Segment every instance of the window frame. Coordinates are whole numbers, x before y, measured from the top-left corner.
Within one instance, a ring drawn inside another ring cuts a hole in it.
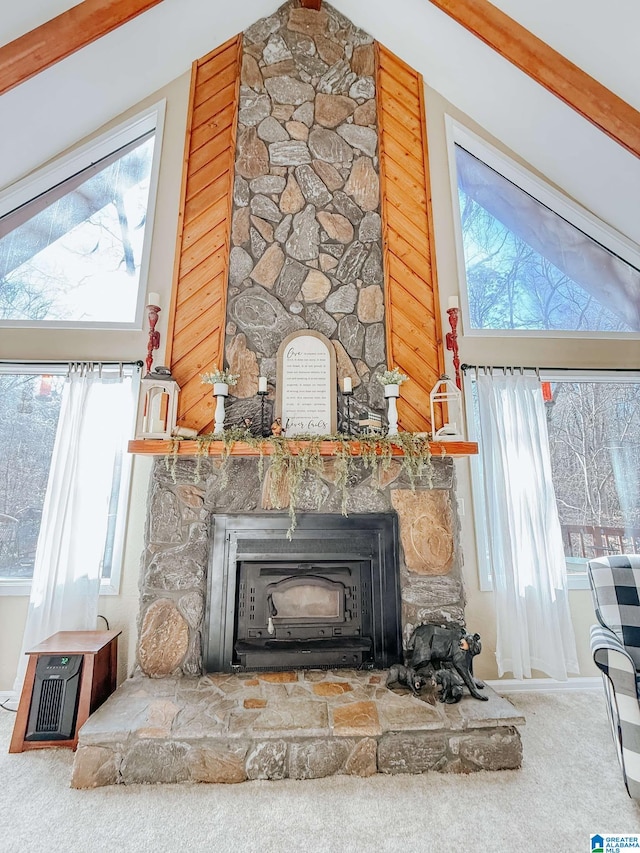
[[[101,578],[99,596],[116,596],[120,594],[126,535],[130,506],[133,458],[125,449],[121,474],[113,542],[113,552],[110,578]],[[38,362],[22,363],[3,360],[0,364],[0,374],[23,375],[50,375],[63,376],[67,374],[68,368],[65,364],[59,363]],[[30,596],[32,579],[18,579],[0,578],[0,597],[9,596]],[[136,403],[140,390],[141,370],[131,366],[131,391],[133,398],[132,412],[135,419]],[[132,419],[131,431],[135,425]]]
[[[476,548],[479,587],[482,592],[493,592],[493,586],[489,556],[487,527],[484,521],[486,517],[486,506],[481,471],[481,455],[470,457],[471,483],[471,490],[474,518],[473,526]],[[539,368],[540,381],[553,382],[573,382],[581,381],[591,383],[640,383],[640,370],[619,372],[612,370],[594,370]],[[479,442],[480,438],[476,429],[476,421],[474,416],[472,384],[475,378],[473,369],[468,369],[463,373],[465,415],[469,440]],[[590,588],[586,567],[586,560],[582,561],[577,558],[566,558],[567,563],[581,562],[585,569],[581,572],[567,572],[568,590],[586,590]]]
[[[141,330],[143,326],[160,166],[166,103],[164,99],[80,147],[58,158],[0,192],[0,219],[42,194],[151,131],[155,131],[144,239],[140,267],[135,318],[129,322],[78,321],[60,320],[18,320],[0,319],[0,329],[17,328],[83,330]]]
[[[462,227],[458,194],[458,185],[455,146],[459,145],[488,166],[598,243],[636,268],[640,269],[640,246],[606,223],[543,179],[499,150],[449,115],[445,113],[445,129],[453,214],[453,226],[462,321],[465,337],[495,338],[499,337],[622,340],[629,341],[640,340],[640,332],[609,332],[562,330],[486,329],[471,328]]]

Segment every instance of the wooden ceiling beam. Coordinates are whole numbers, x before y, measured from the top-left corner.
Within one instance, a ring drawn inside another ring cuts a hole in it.
[[[83,0],[83,1],[31,31],[0,48],[0,95],[32,77],[161,2],[163,0]]]
[[[640,157],[640,112],[601,84],[495,6],[485,0],[428,0],[472,33],[630,152]]]

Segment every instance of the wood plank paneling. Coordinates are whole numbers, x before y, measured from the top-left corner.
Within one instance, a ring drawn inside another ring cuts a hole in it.
[[[182,278],[178,304],[179,305],[191,298],[193,294],[200,290],[206,291],[206,297],[203,291],[203,298],[210,298],[213,293],[213,285],[219,274],[226,274],[228,261],[226,244],[207,259],[205,263],[197,267]]]
[[[193,156],[205,144],[215,138],[217,134],[227,132],[228,128],[234,124],[236,117],[235,104],[232,103],[198,127],[192,130],[191,139],[191,148]]]
[[[233,96],[236,87],[234,81],[219,89],[201,104],[193,109],[193,128],[196,129],[207,123],[210,117],[214,116],[223,110]],[[225,77],[220,79],[227,79]]]
[[[0,48],[0,95],[32,77],[158,4],[162,0],[85,0]]]
[[[420,129],[419,120],[414,116],[406,116],[406,112],[402,101],[396,102],[392,96],[385,98],[384,107],[385,115],[395,119],[400,122],[404,120],[409,122],[406,126],[408,130],[417,136],[420,134]]]
[[[194,174],[207,166],[211,160],[216,158],[227,150],[227,134],[222,132],[210,139],[191,156],[191,164]],[[231,128],[233,122],[231,117],[226,127],[222,128],[222,131],[227,131]]]
[[[399,426],[408,431],[431,431],[429,393],[444,368],[439,302],[437,289],[424,104],[423,77],[377,43],[377,100],[380,142],[380,166],[385,284],[387,358],[389,365],[398,367],[411,378],[398,401]]]
[[[633,154],[640,157],[640,113],[630,105],[515,21],[487,0],[429,0],[436,6],[565,103]]]
[[[236,119],[238,103],[242,37],[237,36],[195,63],[192,70],[189,117],[186,137],[179,222],[166,361],[181,388],[177,424],[205,432],[211,427],[212,407],[210,387],[201,383],[200,374],[223,362],[233,183],[233,160],[236,142]]]

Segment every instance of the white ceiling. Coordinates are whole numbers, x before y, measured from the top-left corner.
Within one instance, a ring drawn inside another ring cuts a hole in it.
[[[11,4],[5,3],[0,20],[0,44],[4,44],[35,28],[60,14],[67,9],[78,4],[79,0],[72,2],[68,0],[22,0],[22,2]]]
[[[509,0],[490,0],[493,4],[518,21],[522,25],[629,103],[640,109],[640,61],[638,56],[640,31],[640,3],[636,0],[617,0],[610,2],[598,0]]]
[[[579,201],[638,243],[640,239],[640,161],[621,148],[425,0],[334,0],[334,6],[421,72],[433,88]],[[117,30],[0,97],[0,127],[13,129],[0,135],[0,187],[9,184],[188,70],[192,61],[277,8],[277,0],[248,0],[223,4],[218,0],[167,0]],[[604,4],[599,0],[536,0],[499,0],[496,4],[636,107],[640,107],[640,66],[631,41],[640,30],[640,4],[633,0]],[[0,42],[7,41],[73,4],[62,0],[29,0],[4,13],[0,22]]]
[[[638,34],[640,30],[640,3],[636,0],[616,0],[612,3],[604,3],[600,0],[535,0],[491,0],[495,5],[603,84],[640,109],[640,63],[638,59]],[[23,0],[21,3],[5,4],[0,19],[0,46],[12,40],[78,4],[80,0]],[[392,5],[395,14],[404,5],[403,0],[359,0],[353,5],[361,8],[364,19],[375,22],[365,29],[371,32],[382,7]],[[248,23],[256,18],[254,11],[256,4],[247,0],[241,0]],[[209,3],[220,14],[220,0]],[[343,9],[340,0],[333,0],[334,8]],[[410,26],[410,19],[403,13],[402,17]],[[429,0],[418,0],[425,4]]]

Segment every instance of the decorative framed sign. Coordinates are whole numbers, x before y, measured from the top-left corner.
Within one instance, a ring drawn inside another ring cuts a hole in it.
[[[276,412],[288,437],[299,435],[324,435],[336,433],[337,428],[336,400],[337,396],[336,363],[335,350],[329,339],[320,333],[312,330],[302,330],[291,334],[282,341],[277,353],[277,381]]]

